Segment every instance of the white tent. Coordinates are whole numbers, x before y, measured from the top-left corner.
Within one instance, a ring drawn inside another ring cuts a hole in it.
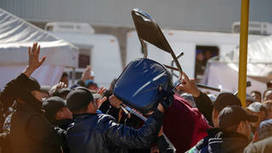
[[[27,64],[28,59],[27,50],[28,47],[32,46],[33,42],[38,42],[41,47],[40,56],[46,56],[47,58],[45,62],[33,75],[40,83],[42,85],[52,85],[58,82],[65,67],[77,67],[78,61],[78,49],[69,43],[57,38],[17,17],[1,9],[0,10],[0,79],[0,89],[3,88],[6,83],[17,76],[21,72]]]
[[[262,39],[252,42],[248,44],[248,54],[247,77],[248,75],[247,81],[251,81],[252,87],[248,88],[248,92],[252,90],[257,90],[262,91],[266,90],[265,81],[271,79],[272,69],[272,36],[269,36]],[[203,82],[208,85],[219,87],[228,91],[236,91],[238,86],[239,52],[239,48],[237,48],[225,56],[220,58],[220,60],[218,61],[213,60],[209,62],[205,75]]]

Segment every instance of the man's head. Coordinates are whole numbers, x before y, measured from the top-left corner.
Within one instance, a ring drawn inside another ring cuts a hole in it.
[[[238,97],[237,97],[231,93],[222,93],[220,94],[219,94],[214,103],[213,111],[212,115],[212,119],[213,121],[214,127],[218,127],[219,123],[218,125],[218,116],[220,111],[225,108],[225,107],[234,105],[241,106],[241,103]]]
[[[263,101],[272,100],[272,88],[268,88],[270,89],[265,90],[263,94]]]
[[[64,72],[61,77],[60,82],[64,82],[67,86],[68,88],[69,84],[69,80],[68,75],[66,72]]]
[[[60,88],[62,89],[58,89],[51,95],[55,96],[62,97],[60,98],[66,99],[67,96],[71,90],[68,88]]]
[[[45,115],[49,121],[53,122],[58,120],[71,119],[72,119],[72,115],[71,111],[67,108],[65,100],[59,97],[55,96],[54,96],[47,99],[43,102],[43,107],[45,111]]]
[[[41,91],[43,95],[43,98],[49,98],[50,97],[49,90],[52,88],[49,86],[41,86],[40,92]]]
[[[89,89],[82,87],[78,87],[73,89],[72,89],[68,95],[67,96],[67,104],[68,108],[72,111],[73,114],[92,113],[96,113],[97,109],[98,109],[98,105],[96,102],[95,98],[91,92],[90,93]]]
[[[266,111],[262,104],[259,102],[255,102],[251,104],[245,109],[248,111],[249,114],[259,117],[258,118],[257,122],[252,123],[250,124],[252,128],[252,130],[254,133],[259,126],[260,122],[264,120],[265,119]]]
[[[271,80],[266,83],[267,87],[267,89],[272,88],[272,80]]]
[[[249,139],[251,132],[251,128],[249,124],[249,122],[255,122],[259,119],[255,116],[250,114],[240,106],[236,106],[232,105],[234,106],[229,106],[224,108],[219,114],[218,119],[219,117],[219,129],[220,127],[223,131],[230,132],[236,132],[248,137]]]
[[[98,85],[92,80],[86,80],[85,83],[85,85],[89,90],[96,91],[98,90]]]
[[[23,92],[28,93],[29,93],[34,97],[36,101],[38,101],[42,102],[42,99],[45,98],[45,95],[41,89],[41,87],[38,81],[34,78],[30,77],[25,83],[25,91]],[[22,98],[22,100],[27,102],[29,100],[31,99],[24,99],[27,98],[31,98],[29,97],[24,97],[26,98],[20,97],[18,97],[19,99]]]
[[[248,94],[246,94],[246,106],[248,106],[253,103],[257,101],[253,98],[253,97]]]
[[[269,120],[262,121],[260,124],[258,131],[258,141],[264,139],[268,137],[271,137],[272,135],[272,121],[271,119],[267,119]]]
[[[254,101],[261,102],[262,98],[261,92],[254,90],[255,91],[251,91],[250,96],[254,99],[256,100]]]
[[[266,111],[266,114],[265,119],[272,119],[272,100],[268,100],[266,101],[262,104]]]

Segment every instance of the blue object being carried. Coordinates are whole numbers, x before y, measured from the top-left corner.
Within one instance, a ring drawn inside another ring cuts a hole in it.
[[[160,97],[158,88],[161,87],[164,91],[172,90],[173,86],[171,76],[165,67],[161,64],[157,62],[150,59],[145,58],[141,58],[136,60],[129,63],[124,70],[117,80],[113,90],[113,94],[127,105],[130,106],[143,113],[146,113],[155,109],[158,105],[158,101]]]

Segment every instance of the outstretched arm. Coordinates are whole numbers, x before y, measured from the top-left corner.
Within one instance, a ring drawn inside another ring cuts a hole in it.
[[[28,48],[28,57],[29,55],[28,61],[28,65],[24,71],[23,73],[28,77],[30,77],[32,73],[42,65],[46,58],[47,57],[41,57],[43,58],[39,59],[40,49],[40,45],[39,47],[38,43],[34,43],[33,46]]]
[[[163,114],[167,108],[164,108],[159,102],[159,104],[156,111],[148,119],[145,123],[140,129],[136,129],[126,126],[125,125],[116,123],[113,119],[105,121],[106,127],[105,134],[106,140],[107,140],[111,143],[117,146],[124,146],[128,148],[143,148],[150,147],[151,145],[154,141],[156,139],[161,127],[163,120]],[[119,107],[122,102],[116,97],[111,95],[110,99],[111,103],[112,103],[117,106],[114,107]]]
[[[20,74],[17,78],[13,80],[8,83],[7,84],[4,89],[0,94],[0,102],[2,113],[6,113],[5,112],[9,106],[10,107],[15,99],[19,97],[23,90],[23,87],[25,87],[25,83],[26,83],[28,79],[35,70],[40,67],[43,62],[45,61],[46,57],[44,57],[40,60],[39,61],[40,45],[39,47],[37,43],[34,43],[33,46],[28,48],[28,65],[25,69],[22,74]]]
[[[140,129],[136,129],[120,124],[117,123],[112,120],[107,123],[106,127],[106,131],[105,135],[106,135],[105,139],[116,146],[123,146],[127,148],[139,148],[137,149],[146,148],[150,148],[152,143],[156,140],[158,133],[160,130],[162,123],[163,117],[163,113],[159,111],[156,111],[145,123]]]
[[[205,117],[211,126],[212,124],[213,126],[212,117],[213,105],[209,97],[205,94],[200,91],[197,87],[194,80],[190,80],[188,76],[183,72],[181,75],[181,81],[182,83],[178,86],[177,87],[178,90],[181,90],[190,94],[194,97],[196,105],[196,106],[198,109]]]

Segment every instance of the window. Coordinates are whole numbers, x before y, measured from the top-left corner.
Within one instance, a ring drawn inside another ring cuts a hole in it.
[[[211,58],[219,55],[219,48],[216,46],[203,46],[197,45],[196,48],[195,65],[195,77],[197,81],[200,81],[202,78],[204,74],[206,68],[206,64],[207,64],[209,59]]]
[[[78,62],[79,68],[85,68],[89,65],[91,64],[91,49],[87,48],[80,48],[79,51],[79,58]]]
[[[49,31],[53,31],[53,26],[50,25],[46,27],[46,30]]]

